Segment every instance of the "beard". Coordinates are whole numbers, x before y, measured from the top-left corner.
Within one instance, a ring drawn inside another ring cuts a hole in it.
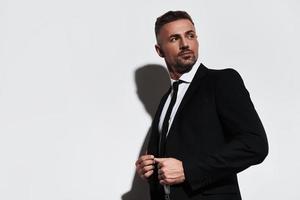
[[[176,58],[174,67],[178,73],[183,74],[189,72],[191,70],[193,66],[196,62],[197,61],[197,57],[193,54],[184,55],[180,55]]]

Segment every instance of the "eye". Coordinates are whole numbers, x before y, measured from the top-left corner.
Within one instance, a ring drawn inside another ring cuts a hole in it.
[[[170,42],[176,42],[178,39],[178,37],[171,37],[170,40]]]
[[[189,39],[193,39],[197,37],[196,36],[195,33],[191,32],[187,34],[187,38]]]

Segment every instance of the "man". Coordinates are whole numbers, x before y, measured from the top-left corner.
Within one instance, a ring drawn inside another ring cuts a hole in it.
[[[191,17],[185,11],[170,11],[156,19],[155,30],[157,42],[155,46],[158,55],[164,59],[170,75],[172,86],[162,99],[152,124],[152,130],[146,155],[142,155],[136,162],[136,168],[139,175],[150,182],[151,200],[169,199],[174,200],[196,199],[203,200],[241,200],[237,178],[237,173],[251,166],[262,162],[268,153],[268,145],[265,131],[252,103],[248,93],[239,74],[234,69],[212,70],[207,68],[198,61],[198,43],[196,31]]]

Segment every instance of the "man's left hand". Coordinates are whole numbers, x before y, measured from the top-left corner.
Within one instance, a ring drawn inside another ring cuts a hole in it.
[[[178,160],[174,158],[154,158],[155,162],[158,163],[158,179],[160,180],[160,184],[165,185],[171,185],[178,184],[184,182],[185,178],[183,166],[182,161]]]

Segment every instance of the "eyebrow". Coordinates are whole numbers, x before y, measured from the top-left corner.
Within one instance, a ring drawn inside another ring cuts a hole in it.
[[[174,37],[178,37],[181,35],[179,34],[171,34],[169,37],[169,38]],[[190,31],[187,31],[183,34],[195,33],[195,31],[193,30],[188,30]]]
[[[184,33],[186,34],[191,33],[195,33],[195,31],[194,30],[190,30]]]
[[[179,34],[172,34],[168,37],[170,38],[175,37],[179,37],[181,35]]]

